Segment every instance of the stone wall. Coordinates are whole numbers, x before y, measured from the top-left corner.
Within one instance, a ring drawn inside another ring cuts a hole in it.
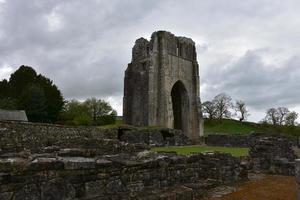
[[[73,199],[77,200],[132,199],[150,199],[191,200],[197,196],[203,196],[208,189],[223,184],[234,184],[239,179],[240,169],[240,160],[228,154],[214,153],[188,155],[184,156],[171,153],[156,153],[146,150],[148,145],[178,145],[190,142],[181,131],[157,128],[149,129],[139,129],[131,127],[120,127],[113,129],[102,129],[95,127],[69,127],[45,124],[20,123],[12,122],[0,122],[0,199],[19,200],[27,199],[34,200],[66,200]]]
[[[89,157],[84,157],[76,151],[71,152],[65,149],[62,149],[57,152],[38,154],[2,154],[0,157],[0,199],[19,200],[29,199],[34,200],[44,200],[48,199],[57,200],[78,199],[76,200],[101,199],[162,199],[191,200],[196,196],[205,193],[207,188],[221,184],[234,184],[238,180],[239,172],[239,159],[233,157],[228,154],[213,153],[207,154],[197,154],[185,156],[174,154],[161,154],[145,151],[135,154],[123,154]]]
[[[121,127],[119,130],[118,138],[122,141],[131,143],[135,143],[144,144],[152,146],[164,146],[169,145],[173,146],[190,145],[191,143],[190,139],[179,130],[164,128],[149,128],[145,129],[141,128],[131,128]]]
[[[295,160],[297,157],[293,148],[293,143],[288,138],[284,137],[262,137],[254,142],[250,147],[249,153],[251,160],[252,170],[256,172],[265,172],[274,174],[289,175],[295,175]]]
[[[253,134],[245,135],[235,135],[215,134],[210,134],[205,137],[205,144],[209,145],[210,146],[219,146],[238,147],[249,147],[257,141],[261,139],[262,138],[269,136],[273,136],[269,134],[257,133],[251,133]],[[286,139],[290,141],[294,146],[298,146],[298,139],[295,137],[286,137]],[[274,137],[284,137],[282,136],[278,135],[274,135]]]
[[[26,150],[33,153],[37,153],[41,151],[43,147],[54,146],[58,146],[62,148],[85,148],[94,149],[98,148],[98,152],[109,153],[112,149],[109,147],[113,144],[119,144],[117,137],[117,130],[109,129],[102,129],[95,127],[72,127],[55,125],[45,124],[31,123],[9,122],[0,122],[0,148],[2,152],[18,152]],[[113,149],[117,151],[117,148]],[[122,149],[120,146],[120,150]]]
[[[300,159],[296,159],[295,162],[296,176],[296,180],[297,186],[296,184],[297,190],[296,190],[297,192],[297,200],[300,200]]]
[[[152,146],[179,145],[189,144],[189,139],[180,131],[162,128],[140,129],[132,127],[128,127],[124,126],[111,129],[107,129],[96,127],[81,127],[63,126],[48,124],[14,122],[13,122],[0,121],[0,152],[6,153],[7,152],[18,152],[27,150],[33,153],[38,153],[45,147],[57,146],[61,148],[81,148],[94,149],[99,154],[127,152],[135,151],[144,148],[148,145]]]
[[[250,143],[257,139],[256,138],[255,136],[249,135],[243,136],[245,135],[230,135],[214,134],[210,134],[206,137],[205,138],[205,144],[206,144],[210,146],[219,146],[238,147],[249,147]]]

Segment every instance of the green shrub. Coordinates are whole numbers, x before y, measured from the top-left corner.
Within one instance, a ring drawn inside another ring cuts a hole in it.
[[[115,124],[116,120],[116,116],[114,115],[106,115],[98,117],[97,117],[96,121],[96,125],[100,126],[112,124]]]
[[[79,115],[77,116],[73,119],[74,125],[82,125],[87,126],[92,124],[92,120],[90,116],[86,115]]]

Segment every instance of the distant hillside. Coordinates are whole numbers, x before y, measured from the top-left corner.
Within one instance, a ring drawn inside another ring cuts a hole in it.
[[[271,134],[283,134],[287,135],[300,136],[300,127],[298,126],[277,126],[266,124],[261,124],[250,122],[240,122],[236,120],[230,119],[225,119],[221,122],[217,120],[211,120],[205,119],[204,122],[204,135],[213,134],[249,134],[252,132],[264,133]]]

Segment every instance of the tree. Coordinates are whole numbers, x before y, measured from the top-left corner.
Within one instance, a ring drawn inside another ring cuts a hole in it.
[[[222,120],[224,118],[229,118],[231,117],[231,113],[229,109],[233,106],[232,105],[231,99],[232,100],[230,96],[224,93],[222,93],[214,97],[213,101],[212,101],[215,107],[216,111],[216,115],[219,120]]]
[[[245,120],[249,115],[249,113],[246,107],[246,106],[245,102],[241,100],[237,100],[234,107],[235,108],[236,114],[241,122]]]
[[[54,83],[49,79],[45,77],[40,74],[36,78],[36,82],[43,88],[45,95],[46,99],[46,106],[45,110],[47,113],[47,117],[48,121],[53,122],[57,121],[60,113],[62,110],[64,103],[65,103],[62,95],[60,91]]]
[[[51,80],[40,74],[38,76],[33,68],[23,65],[12,74],[8,82],[5,80],[0,82],[0,102],[4,102],[2,107],[6,107],[13,109],[19,109],[26,110],[27,114],[31,112],[32,117],[28,117],[28,118],[38,122],[56,122],[64,104],[64,101],[61,93],[57,87]],[[34,106],[40,106],[39,110]],[[37,104],[33,106],[32,101]],[[40,119],[38,117],[44,117]],[[37,114],[37,112],[41,114]]]
[[[266,113],[265,120],[268,123],[270,123],[274,125],[278,125],[279,123],[279,117],[280,119],[278,111],[276,108],[271,108],[269,109],[268,109]]]
[[[210,101],[207,101],[202,104],[203,114],[204,112],[211,121],[213,119],[216,118],[216,109],[214,103]]]
[[[27,66],[21,65],[23,66],[20,66],[18,70],[17,70],[12,74],[11,75],[9,81],[9,96],[11,97],[18,98],[22,92],[32,84],[35,83],[37,74],[36,73],[34,69],[28,66]]]
[[[279,126],[286,125],[295,125],[295,122],[298,116],[299,115],[295,112],[290,112],[288,108],[284,107],[280,107],[276,108],[271,108],[267,110],[266,115],[264,120],[268,123],[275,125],[281,125]]]
[[[295,126],[296,124],[296,120],[298,117],[298,112],[297,114],[294,110],[293,112],[288,113],[285,118],[285,125],[291,126]]]
[[[8,97],[9,87],[8,81],[5,79],[1,81],[0,82],[0,99],[2,98],[6,98]]]
[[[27,88],[23,90],[20,103],[25,111],[29,120],[35,122],[43,122],[47,121],[46,103],[46,99],[45,94],[43,88],[39,85],[32,85]]]
[[[92,117],[91,117],[87,106],[84,104],[76,100],[71,100],[71,101],[65,103],[64,109],[62,113],[62,118],[67,124],[74,125],[91,125],[92,123]]]
[[[278,119],[278,123],[279,125],[283,125],[285,121],[286,116],[291,112],[287,109],[289,108],[283,107],[278,107],[277,109]]]
[[[105,101],[100,99],[97,99],[94,97],[87,99],[84,103],[87,107],[88,108],[93,120],[93,123],[96,124],[97,124],[97,120],[99,117],[108,116],[116,116],[116,111],[113,110],[109,103]]]
[[[9,97],[5,97],[7,98],[0,98],[0,109],[11,110],[16,110],[17,108],[17,100]]]
[[[109,103],[103,100],[94,98],[90,98],[83,102],[80,102],[76,100],[72,100],[72,101],[66,103],[62,115],[63,120],[72,125],[101,125],[112,124],[115,122],[117,114],[115,110],[113,110]]]

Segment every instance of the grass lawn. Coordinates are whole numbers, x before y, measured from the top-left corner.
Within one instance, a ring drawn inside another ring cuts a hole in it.
[[[159,151],[170,152],[168,151],[174,152],[174,151],[180,154],[185,154],[201,152],[210,152],[215,151],[229,153],[236,157],[249,155],[248,154],[249,149],[247,148],[243,148],[227,147],[223,147],[205,146],[194,145],[192,146],[179,146],[161,147],[156,147],[151,149],[154,151],[161,152]]]
[[[215,120],[214,121],[206,120],[204,122],[204,134],[207,135],[211,133],[222,134],[230,134],[228,135],[237,134],[248,134],[252,132],[260,132],[261,130],[261,128],[257,126],[257,124],[249,122],[241,122],[234,120],[223,119],[222,122]]]
[[[269,124],[264,124],[249,122],[240,122],[236,120],[232,119],[223,119],[222,121],[205,119],[204,122],[204,135],[212,134],[219,134],[238,135],[242,135],[249,134],[252,132],[261,133],[282,134],[292,136],[300,136],[300,126],[276,126]]]

